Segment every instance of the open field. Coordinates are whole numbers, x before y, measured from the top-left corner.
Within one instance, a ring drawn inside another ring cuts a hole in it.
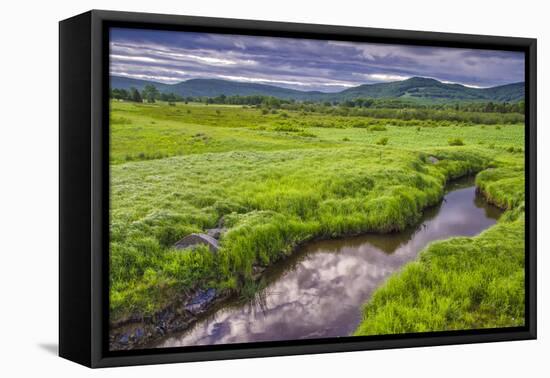
[[[165,103],[139,104],[114,101],[111,119],[112,127],[111,163],[118,164],[129,161],[155,159],[171,156],[213,152],[242,151],[265,151],[304,148],[331,147],[371,144],[383,137],[388,137],[388,144],[397,147],[415,148],[447,146],[449,138],[460,137],[468,147],[506,148],[516,147],[518,153],[522,152],[524,129],[516,125],[475,125],[461,122],[441,121],[402,120],[353,116],[343,116],[320,113],[275,110],[276,114],[263,114],[260,109],[238,106],[194,104],[169,106]]]
[[[251,107],[190,104],[139,104],[114,101],[111,105],[111,321],[152,314],[170,303],[175,296],[201,288],[212,288],[239,293],[250,289],[254,266],[267,266],[291,253],[298,244],[314,238],[327,238],[364,232],[388,232],[400,230],[418,221],[425,207],[436,204],[441,198],[446,180],[478,172],[477,184],[491,202],[509,210],[497,225],[476,238],[458,238],[434,244],[377,292],[365,308],[365,317],[356,334],[374,334],[430,330],[518,325],[523,321],[523,159],[524,129],[522,124],[475,125],[465,122],[404,120],[283,110],[265,112]],[[214,227],[221,223],[229,229],[223,237],[217,255],[201,248],[186,252],[173,250],[172,245],[186,235]]]

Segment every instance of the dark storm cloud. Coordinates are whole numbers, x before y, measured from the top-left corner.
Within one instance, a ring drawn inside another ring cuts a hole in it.
[[[151,80],[167,83],[174,83],[194,78],[214,78],[268,84],[303,90],[336,91],[366,83],[384,82],[401,80],[414,76],[431,77],[445,82],[458,83],[470,86],[486,87],[522,81],[524,73],[524,57],[522,53],[501,51],[394,45],[264,37],[124,29],[112,29],[110,45],[111,74]]]

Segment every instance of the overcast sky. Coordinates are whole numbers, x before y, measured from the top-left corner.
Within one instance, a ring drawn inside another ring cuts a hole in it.
[[[474,87],[486,87],[524,81],[524,54],[517,52],[395,45],[266,37],[115,28],[111,29],[110,50],[110,74],[167,83],[175,83],[194,78],[213,78],[274,85],[301,90],[337,91],[362,84],[403,80],[415,76],[430,77],[444,82],[457,83]]]

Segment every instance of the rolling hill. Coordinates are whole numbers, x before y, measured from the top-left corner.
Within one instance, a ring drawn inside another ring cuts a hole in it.
[[[291,99],[303,101],[340,101],[359,98],[379,98],[431,102],[472,102],[483,101],[506,102],[517,102],[524,98],[525,87],[523,82],[510,84],[488,88],[472,88],[457,84],[443,83],[435,79],[419,77],[413,77],[405,80],[386,83],[366,84],[344,90],[340,92],[330,93],[315,91],[303,91],[279,87],[271,85],[215,79],[193,79],[174,84],[167,84],[117,76],[111,76],[111,88],[126,89],[133,87],[140,90],[147,84],[154,84],[160,92],[197,97],[214,97],[222,94],[227,96],[236,95],[258,95],[271,96],[283,99]]]

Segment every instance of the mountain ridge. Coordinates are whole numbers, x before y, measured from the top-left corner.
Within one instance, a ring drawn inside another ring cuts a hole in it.
[[[112,89],[129,89],[133,86],[140,91],[147,84],[155,85],[160,92],[177,94],[181,96],[202,97],[215,97],[221,95],[231,96],[236,95],[244,96],[255,95],[270,96],[288,100],[309,101],[342,101],[360,98],[389,99],[397,99],[439,102],[444,101],[474,101],[517,102],[523,100],[525,95],[525,87],[524,82],[512,83],[486,88],[475,88],[453,83],[444,83],[433,78],[419,77],[412,77],[406,80],[383,83],[363,84],[337,92],[305,91],[280,87],[275,85],[243,82],[219,79],[191,79],[173,84],[168,84],[152,81],[113,75],[110,78]]]

